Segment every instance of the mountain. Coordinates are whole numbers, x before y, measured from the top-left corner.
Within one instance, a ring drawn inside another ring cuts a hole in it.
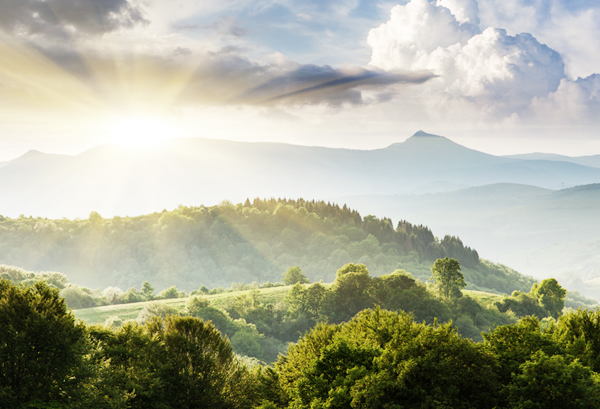
[[[558,161],[574,163],[580,165],[584,166],[600,168],[600,155],[594,155],[577,157],[573,157],[555,154],[537,153],[533,153],[529,154],[523,154],[511,155],[503,156],[506,158],[528,160],[541,160]]]
[[[136,149],[119,145],[98,146],[75,156],[45,154],[33,151],[0,166],[0,214],[14,217],[20,214],[53,217],[86,217],[93,210],[105,216],[142,214],[164,209],[172,209],[179,205],[214,204],[226,199],[239,203],[249,197],[293,197],[318,198],[354,195],[385,195],[427,191],[431,192],[496,183],[518,183],[553,189],[600,182],[600,169],[564,162],[515,159],[490,155],[461,146],[444,137],[420,131],[405,141],[371,151],[300,146],[277,143],[249,143],[199,138],[174,138],[154,148]]]
[[[540,278],[556,277],[571,287],[591,296],[600,296],[600,197],[600,184],[585,185],[555,191],[532,186],[511,184],[495,184],[442,193],[418,195],[358,196],[339,197],[335,199],[363,212],[378,215],[385,215],[395,220],[402,219],[429,226],[436,235],[441,236],[450,233],[475,246],[481,256],[510,266],[525,274]]]

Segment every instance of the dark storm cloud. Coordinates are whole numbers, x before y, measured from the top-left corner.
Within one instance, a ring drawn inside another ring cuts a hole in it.
[[[9,33],[30,35],[35,33],[53,37],[67,37],[70,30],[92,34],[101,34],[125,27],[131,27],[137,24],[146,23],[141,9],[131,1],[125,0],[48,0],[44,1],[34,0],[0,0],[0,28]]]

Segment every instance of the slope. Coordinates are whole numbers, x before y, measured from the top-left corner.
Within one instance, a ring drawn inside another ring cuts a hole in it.
[[[470,243],[476,243],[480,255],[512,266],[524,273],[540,278],[557,277],[572,288],[593,296],[600,296],[600,288],[592,283],[600,274],[599,266],[600,242],[597,235],[600,230],[600,184],[593,184],[555,191],[529,186],[506,184],[499,184],[466,189],[447,193],[407,196],[369,196],[336,198],[361,211],[379,215],[385,214],[394,217],[406,217],[416,223],[426,224],[441,235],[451,231]]]
[[[208,287],[229,286],[232,282],[277,281],[288,267],[298,265],[312,281],[333,281],[338,268],[350,262],[366,264],[373,275],[378,276],[399,269],[405,269],[423,281],[429,279],[431,263],[438,258],[449,256],[459,260],[471,289],[490,289],[497,292],[528,291],[533,281],[508,268],[480,260],[477,252],[467,247],[456,237],[448,236],[439,241],[428,228],[401,221],[394,227],[390,219],[364,216],[349,208],[323,202],[296,200],[256,200],[234,205],[227,202],[211,207],[184,207],[137,217],[103,219],[97,212],[84,220],[26,218],[0,219],[0,264],[18,265],[28,270],[53,270],[65,273],[72,282],[94,288],[113,285],[128,288],[149,280],[158,290],[173,285],[189,291],[204,285]]]

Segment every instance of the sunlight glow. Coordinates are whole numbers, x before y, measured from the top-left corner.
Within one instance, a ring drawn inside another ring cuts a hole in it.
[[[141,117],[123,118],[115,120],[109,127],[110,136],[112,141],[116,143],[120,143],[136,147],[146,147],[153,146],[169,138],[180,136],[178,126],[170,121],[164,119],[147,116],[148,117]]]

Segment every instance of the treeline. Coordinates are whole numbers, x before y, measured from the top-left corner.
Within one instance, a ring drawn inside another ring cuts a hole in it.
[[[528,291],[534,281],[511,270],[479,259],[477,252],[467,247],[456,237],[447,236],[439,241],[428,228],[401,221],[394,227],[390,219],[379,219],[373,216],[362,217],[359,213],[346,207],[319,201],[277,199],[265,200],[256,199],[235,205],[225,202],[213,207],[184,207],[137,217],[116,217],[106,220],[94,211],[86,220],[53,220],[23,216],[16,219],[0,217],[0,264],[17,265],[29,270],[39,271],[50,270],[65,273],[72,282],[91,288],[114,286],[125,290],[147,281],[160,290],[174,285],[181,290],[190,291],[203,285],[209,288],[226,287],[233,282],[276,282],[288,266],[300,265],[311,280],[331,282],[338,267],[350,262],[366,264],[375,276],[397,269],[405,269],[423,281],[428,279],[430,262],[442,257],[451,257],[460,261],[467,281],[472,289],[489,289],[497,292]]]
[[[416,323],[413,316],[402,312],[393,312],[377,307],[361,311],[350,320],[339,324],[321,322],[279,356],[273,366],[249,365],[233,353],[230,342],[209,322],[194,317],[152,316],[143,322],[128,322],[117,328],[85,325],[75,319],[56,289],[43,282],[15,285],[6,279],[0,281],[0,408],[140,408],[148,409],[221,408],[225,409],[328,408],[514,408],[596,408],[600,397],[600,311],[586,310],[570,311],[556,319],[525,318],[514,324],[497,326],[478,343],[459,336],[451,324]],[[360,268],[352,267],[338,276],[363,277]],[[390,279],[402,286],[411,282],[409,276],[398,274]]]

